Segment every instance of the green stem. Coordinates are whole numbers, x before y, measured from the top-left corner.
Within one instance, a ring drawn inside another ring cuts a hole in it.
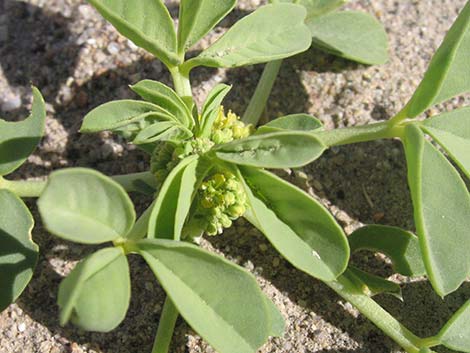
[[[242,120],[247,124],[253,124],[255,127],[259,121],[263,111],[265,109],[267,102],[272,90],[274,83],[277,77],[283,61],[281,60],[275,60],[277,61],[272,61],[266,64],[262,75],[254,93],[246,110],[243,116]]]
[[[0,177],[0,189],[6,189],[14,193],[19,197],[39,197],[46,186],[48,180],[8,180]],[[135,173],[124,175],[119,175],[111,177],[113,179],[124,187],[127,192],[139,191],[139,181],[151,186],[156,186],[156,180],[152,173],[148,172],[142,172],[140,173]]]
[[[169,69],[172,77],[176,93],[181,97],[184,98],[190,97],[192,102],[192,91],[190,82],[189,77],[189,72],[182,70],[176,66]]]
[[[401,324],[391,315],[367,295],[358,290],[353,279],[349,278],[349,271],[347,271],[335,281],[325,283],[329,286],[342,297],[353,305],[366,317],[371,321],[386,334],[409,353],[419,353],[421,348],[423,348],[422,342],[423,340],[418,337]]]
[[[164,304],[160,318],[158,328],[153,347],[152,353],[168,353],[172,338],[176,322],[178,315],[178,311],[169,297],[167,297]]]
[[[392,124],[388,121],[386,122],[378,123],[361,126],[350,127],[324,131],[313,132],[313,134],[321,140],[327,147],[337,146],[361,142],[373,141],[373,140],[398,137],[403,137],[404,131],[404,125],[398,125]]]

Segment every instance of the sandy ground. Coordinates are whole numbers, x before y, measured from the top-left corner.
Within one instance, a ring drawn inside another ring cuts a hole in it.
[[[147,170],[148,158],[109,133],[84,137],[78,133],[81,120],[90,109],[109,100],[134,97],[126,86],[146,77],[169,83],[170,79],[164,67],[120,35],[82,0],[0,0],[0,112],[3,117],[13,121],[25,115],[30,101],[30,81],[41,89],[48,104],[47,134],[36,153],[11,177],[18,178],[42,177],[55,169],[74,166],[92,167],[110,175]],[[361,0],[347,6],[372,13],[385,25],[390,39],[390,63],[379,67],[366,67],[327,55],[313,49],[285,62],[275,86],[266,115],[272,118],[288,113],[307,112],[320,118],[328,128],[358,125],[387,119],[401,108],[418,83],[434,50],[464,4],[465,0]],[[38,220],[33,236],[41,248],[41,256],[33,281],[18,301],[0,315],[0,353],[59,353],[64,352],[149,353],[165,295],[141,259],[131,257],[133,287],[131,307],[125,320],[114,332],[107,334],[84,333],[71,326],[59,327],[56,294],[62,276],[70,270],[78,260],[93,251],[92,247],[79,246],[58,240],[46,233]],[[260,234],[243,222],[220,237],[209,239],[203,245],[223,254],[255,274],[262,288],[279,307],[287,323],[286,336],[270,340],[260,351],[264,353],[390,353],[402,351],[348,304],[342,301],[323,284],[297,271],[281,258]],[[364,223],[378,223],[400,226],[413,231],[412,211],[407,187],[404,155],[399,141],[387,140],[332,149],[316,162],[295,173],[284,172],[287,178],[322,199],[348,233]],[[403,284],[405,302],[383,296],[377,300],[411,329],[424,336],[433,334],[470,295],[470,286],[466,286],[444,300],[437,297],[424,280]],[[197,69],[192,77],[196,99],[200,103],[213,85],[219,82],[232,83],[233,89],[225,105],[241,114],[262,71],[262,65],[230,70]],[[172,352],[214,352],[180,319],[174,337]],[[205,47],[230,25],[264,2],[254,0],[240,0],[237,8],[200,46]],[[385,275],[391,275],[390,269],[381,259],[360,254],[354,261]],[[433,109],[430,114],[470,103],[470,96],[465,96]],[[140,210],[149,200],[135,198]],[[177,4],[169,2],[171,13],[177,14]],[[37,218],[34,202],[30,199],[29,204]]]

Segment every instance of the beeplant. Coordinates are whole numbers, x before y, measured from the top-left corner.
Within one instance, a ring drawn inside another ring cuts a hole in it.
[[[87,244],[113,243],[81,261],[60,285],[58,296],[61,324],[71,322],[85,330],[104,332],[112,330],[123,320],[129,304],[130,284],[126,255],[133,253],[143,257],[167,294],[152,352],[167,352],[178,313],[216,350],[225,353],[255,352],[271,336],[282,336],[284,329],[283,318],[275,307],[259,289],[254,278],[236,265],[193,244],[202,236],[220,234],[241,216],[264,234],[274,247],[296,268],[321,280],[354,306],[409,353],[424,353],[439,345],[463,352],[470,352],[470,302],[464,305],[434,337],[419,338],[371,298],[376,294],[387,293],[400,297],[400,286],[349,264],[350,253],[362,249],[383,253],[389,257],[396,272],[404,276],[427,276],[437,294],[443,297],[459,288],[469,275],[470,261],[466,253],[470,243],[469,224],[470,196],[463,179],[469,177],[470,108],[462,108],[423,120],[414,119],[428,108],[470,90],[470,67],[467,62],[470,49],[470,2],[465,6],[433,58],[423,80],[406,106],[388,121],[369,125],[326,131],[317,118],[302,114],[283,116],[257,128],[240,120],[236,114],[224,110],[221,104],[230,87],[223,84],[215,86],[200,109],[193,102],[189,73],[196,66],[233,67],[277,60],[300,53],[311,46],[312,32],[308,25],[312,9],[333,9],[343,2],[322,0],[280,1],[261,7],[238,22],[211,46],[194,58],[186,59],[185,52],[212,29],[235,5],[235,1],[181,0],[177,32],[167,9],[161,1],[148,0],[130,3],[124,0],[90,0],[91,4],[124,35],[153,54],[167,66],[173,78],[175,90],[156,81],[144,80],[130,87],[144,100],[125,100],[109,102],[94,109],[85,116],[81,132],[90,133],[106,130],[115,132],[151,155],[150,172],[110,177],[89,169],[77,168],[54,171],[46,181],[14,181],[0,178],[2,268],[1,309],[17,298],[29,280],[37,257],[37,248],[31,240],[32,217],[19,197],[39,197],[38,206],[45,227],[52,233],[66,240]],[[416,234],[395,227],[371,225],[359,229],[348,237],[327,210],[311,196],[272,173],[268,169],[300,167],[313,161],[329,147],[384,138],[399,138],[404,144],[416,226]],[[8,174],[22,164],[39,140],[44,130],[44,104],[37,90],[33,88],[34,100],[31,117],[22,122],[2,123],[0,135],[0,174]],[[127,191],[154,195],[153,201],[138,219]],[[353,57],[326,39],[321,39],[321,46],[347,57]],[[264,105],[264,98],[254,98],[252,105]]]

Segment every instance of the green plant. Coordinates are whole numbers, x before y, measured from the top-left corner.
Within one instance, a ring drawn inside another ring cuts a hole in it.
[[[162,313],[153,352],[167,352],[178,313],[219,352],[254,352],[271,336],[282,336],[284,323],[276,308],[259,289],[253,277],[235,265],[190,243],[204,234],[217,235],[242,216],[259,229],[282,255],[297,268],[322,281],[347,300],[409,353],[423,353],[438,345],[469,353],[470,308],[467,302],[435,337],[418,338],[371,298],[383,292],[400,296],[399,285],[349,265],[350,253],[361,249],[384,253],[391,259],[395,271],[405,276],[427,276],[436,292],[442,297],[454,291],[468,278],[470,262],[466,254],[470,239],[467,233],[470,210],[470,195],[459,172],[446,158],[452,159],[465,176],[469,177],[470,109],[463,108],[421,121],[413,119],[430,107],[469,90],[470,69],[466,61],[470,48],[470,1],[464,8],[434,57],[423,80],[408,104],[389,121],[372,125],[325,131],[317,118],[302,114],[280,117],[258,128],[242,122],[234,113],[224,111],[221,104],[230,87],[222,84],[214,87],[200,110],[193,102],[189,74],[197,66],[231,67],[279,60],[308,49],[311,45],[312,27],[319,23],[315,43],[346,57],[365,62],[335,35],[330,41],[320,35],[324,28],[350,14],[328,20],[326,12],[337,8],[343,1],[274,1],[242,19],[215,43],[195,58],[185,60],[185,52],[214,27],[235,6],[235,1],[181,0],[178,32],[162,1],[141,1],[128,8],[125,0],[89,0],[122,33],[163,61],[172,74],[175,90],[156,81],[144,80],[131,87],[143,100],[114,101],[95,108],[85,117],[81,131],[88,133],[109,130],[121,135],[151,155],[151,172],[109,178],[93,170],[77,168],[53,172],[46,182],[0,180],[2,209],[8,210],[1,215],[2,272],[8,274],[8,286],[2,286],[0,293],[2,309],[16,298],[30,279],[38,249],[31,241],[32,218],[19,198],[39,196],[38,206],[45,226],[52,233],[67,240],[87,244],[114,243],[84,259],[61,284],[58,297],[62,324],[70,321],[84,329],[103,332],[114,329],[124,318],[130,298],[129,272],[126,255],[134,252],[143,257],[168,295]],[[265,169],[300,167],[315,160],[329,147],[384,138],[398,138],[404,143],[418,235],[397,228],[374,225],[363,227],[347,237],[334,219],[318,201]],[[45,111],[39,92],[34,88],[35,98],[31,117],[20,123],[4,123],[0,137],[0,174],[8,174],[23,163],[43,134]],[[136,222],[135,211],[126,191],[154,195],[154,201]],[[261,112],[266,100],[254,97],[255,110]],[[431,137],[442,149],[436,148],[427,138]]]

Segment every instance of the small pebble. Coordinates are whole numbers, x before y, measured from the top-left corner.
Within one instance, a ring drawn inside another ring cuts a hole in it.
[[[119,53],[120,48],[118,44],[114,42],[110,42],[107,47],[107,51],[112,55],[115,55]]]
[[[24,323],[20,323],[18,326],[18,331],[20,332],[24,332],[26,329],[26,324]]]
[[[11,94],[13,95],[7,96],[7,98],[3,103],[1,107],[3,111],[8,112],[18,109],[21,107],[22,101],[20,96],[16,94]]]

